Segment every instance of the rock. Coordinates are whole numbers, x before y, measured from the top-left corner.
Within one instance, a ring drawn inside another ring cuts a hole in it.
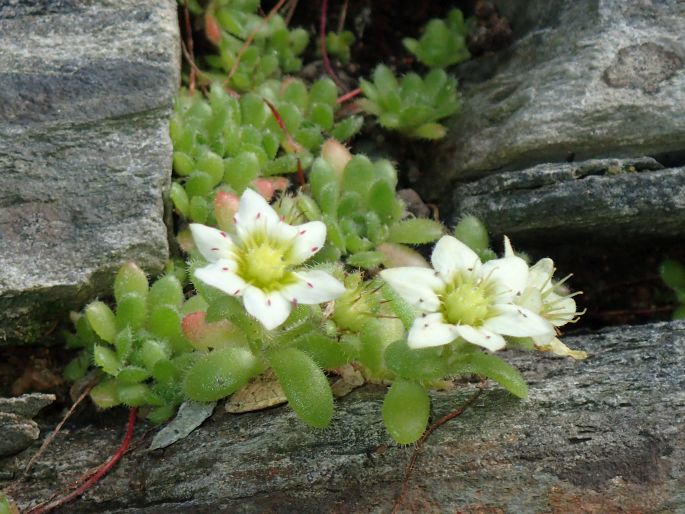
[[[2,438],[0,438],[0,457],[3,457],[16,454],[28,447],[39,437],[40,431],[39,426],[33,421],[14,414],[0,412],[0,433],[2,433]]]
[[[0,435],[0,456],[6,456],[15,454],[23,450],[39,437],[40,429],[37,423],[31,420],[42,408],[54,402],[56,398],[54,394],[32,393],[12,398],[0,398]]]
[[[54,402],[57,397],[53,394],[37,393],[31,393],[22,395],[18,397],[6,398],[0,398],[0,412],[16,414],[29,419],[35,417],[40,410],[46,406]]]
[[[459,186],[454,190],[451,207],[454,218],[470,213],[480,218],[494,236],[508,235],[517,241],[537,238],[546,242],[568,240],[574,238],[592,239],[599,242],[612,242],[629,237],[643,238],[680,238],[685,231],[685,167],[665,169],[651,158],[621,160],[592,160],[580,163],[543,164],[524,170],[494,174],[473,182]]]
[[[140,2],[132,0],[111,0],[92,2],[69,0],[62,2],[28,2],[0,1],[0,128],[0,280],[0,345],[35,341],[46,329],[48,323],[70,308],[80,308],[86,300],[109,289],[115,271],[124,261],[133,260],[152,273],[161,269],[168,255],[167,229],[164,223],[163,196],[170,182],[171,148],[167,122],[179,81],[179,51],[176,3],[171,0]]]
[[[408,488],[404,512],[684,512],[685,447],[685,321],[618,328],[564,339],[568,345],[591,354],[585,362],[562,359],[539,353],[510,356],[530,384],[529,398],[521,402],[491,383],[473,408],[434,431],[423,447]],[[67,508],[72,513],[234,512],[249,513],[390,512],[397,496],[413,446],[396,446],[385,432],[380,415],[385,388],[367,386],[336,402],[336,413],[330,427],[321,431],[304,426],[287,406],[233,416],[220,409],[202,427],[164,450],[145,452],[145,442],[127,455],[103,481]],[[54,441],[24,481],[13,483],[33,451],[0,462],[0,485],[23,509],[33,506],[112,454],[124,434],[124,412],[106,424],[83,426]],[[473,394],[474,385],[465,385],[453,391],[433,393],[433,420],[453,410]],[[141,437],[147,427],[138,427],[136,438]]]
[[[500,12],[511,20],[517,41],[507,50],[466,63],[457,70],[463,95],[462,112],[450,119],[448,136],[432,153],[433,199],[449,181],[461,181],[499,170],[522,169],[538,163],[601,158],[656,156],[671,165],[680,165],[685,144],[685,21],[680,1],[581,0],[575,1],[508,0],[498,2]]]

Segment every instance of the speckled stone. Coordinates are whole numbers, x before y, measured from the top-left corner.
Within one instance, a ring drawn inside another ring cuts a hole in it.
[[[685,321],[617,328],[563,339],[572,348],[588,351],[588,360],[576,361],[540,354],[502,354],[521,370],[530,387],[529,397],[521,402],[490,382],[482,397],[462,415],[437,429],[424,445],[408,487],[403,513],[482,512],[684,512],[685,500]],[[367,386],[336,402],[336,411],[331,425],[323,431],[306,427],[287,406],[233,416],[220,410],[189,436],[162,450],[145,451],[146,443],[129,453],[101,483],[68,507],[72,513],[159,513],[187,511],[206,513],[388,513],[397,497],[413,446],[397,446],[386,434],[380,414],[385,388]],[[84,426],[56,439],[25,481],[13,490],[13,497],[23,509],[33,506],[112,454],[123,436],[126,414],[97,425]],[[433,420],[462,405],[475,392],[473,383],[452,391],[432,394]],[[0,489],[22,468],[32,453],[27,451],[18,458],[0,460]],[[147,428],[140,426],[137,437]]]
[[[69,308],[79,308],[89,298],[107,291],[117,267],[131,259],[149,271],[160,271],[169,253],[162,198],[170,183],[171,144],[168,132],[168,119],[179,80],[179,48],[175,1],[100,0],[28,1],[0,0],[0,197],[0,345],[36,341],[52,322]]]
[[[685,4],[677,0],[576,0],[502,0],[497,3],[502,14],[511,20],[516,40],[510,48],[466,63],[457,69],[463,100],[462,112],[450,119],[448,136],[431,153],[433,163],[424,167],[431,172],[428,186],[436,193],[425,197],[434,198],[448,182],[468,180],[498,171],[523,169],[544,162],[582,161],[593,158],[628,158],[655,155],[666,164],[675,165],[685,150]]]

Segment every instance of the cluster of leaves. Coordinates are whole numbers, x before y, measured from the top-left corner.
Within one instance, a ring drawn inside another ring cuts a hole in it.
[[[378,65],[373,74],[373,82],[361,80],[361,88],[366,97],[359,102],[362,109],[378,117],[379,123],[385,128],[396,130],[409,137],[428,139],[439,139],[445,136],[446,128],[437,121],[455,114],[460,105],[456,90],[456,80],[439,68],[431,70],[423,79],[417,73],[410,73],[398,80],[386,65]]]
[[[90,394],[98,407],[109,408],[120,404],[144,408],[148,418],[157,424],[171,417],[183,401],[212,402],[231,395],[268,368],[273,370],[292,408],[302,420],[314,427],[324,427],[330,422],[333,412],[333,396],[324,370],[333,370],[351,362],[362,368],[367,377],[395,381],[384,403],[383,416],[390,434],[400,443],[412,442],[420,436],[428,420],[429,388],[447,376],[476,373],[496,380],[516,395],[524,397],[526,388],[517,371],[503,361],[467,343],[445,349],[412,350],[407,345],[405,333],[415,318],[414,310],[381,279],[366,279],[361,272],[345,273],[339,264],[323,266],[345,281],[346,291],[335,303],[332,312],[326,312],[316,305],[300,305],[293,311],[285,324],[275,330],[267,330],[246,312],[240,301],[194,279],[194,295],[185,300],[180,279],[169,273],[149,286],[145,275],[134,263],[127,263],[118,272],[114,286],[116,306],[113,310],[101,301],[93,301],[75,321],[76,332],[67,336],[68,347],[82,349],[65,370],[66,378],[74,381],[84,376],[92,362],[101,371],[102,379]],[[475,240],[482,239],[483,228],[469,221],[472,231],[463,222],[456,230]],[[193,251],[190,273],[204,263]]]
[[[192,351],[193,347],[183,335],[181,324],[182,317],[202,304],[201,298],[196,296],[185,302],[181,281],[173,274],[164,275],[150,287],[146,275],[133,263],[126,263],[118,272],[114,285],[115,311],[102,301],[91,302],[75,321],[76,333],[66,335],[67,348],[81,348],[77,357],[72,360],[65,369],[65,378],[74,381],[83,378],[92,362],[102,371],[102,379],[92,390],[91,397],[98,406],[107,408],[122,404],[133,407],[148,406],[148,418],[154,422],[164,421],[174,414],[176,409],[185,399],[181,385],[182,378],[196,356]]]
[[[267,21],[256,14],[258,0],[212,0],[205,10],[192,0],[189,8],[204,14],[208,37],[220,51],[206,61],[231,74],[228,84],[216,82],[207,95],[181,93],[170,125],[176,175],[170,195],[182,222],[178,237],[189,256],[187,275],[177,267],[150,285],[144,273],[130,262],[116,276],[113,308],[101,301],[91,302],[75,320],[76,331],[67,337],[68,346],[82,349],[66,370],[67,379],[80,379],[93,363],[102,381],[90,393],[94,402],[103,409],[121,404],[140,407],[154,423],[164,421],[185,401],[214,402],[236,392],[265,371],[272,370],[294,412],[313,427],[327,427],[333,415],[333,395],[326,372],[351,365],[369,379],[392,381],[381,412],[389,433],[401,444],[417,441],[429,421],[429,389],[454,376],[475,374],[494,379],[516,396],[526,395],[526,386],[517,371],[502,360],[457,336],[447,344],[421,349],[411,347],[409,334],[421,312],[377,274],[379,267],[429,267],[425,259],[409,245],[430,243],[445,235],[445,228],[437,221],[412,217],[396,194],[397,173],[390,161],[351,154],[341,143],[359,131],[362,119],[351,116],[336,120],[338,92],[333,81],[323,77],[309,86],[299,78],[275,79],[302,66],[298,57],[308,38],[302,31],[290,31],[277,13]],[[413,73],[398,81],[386,66],[376,68],[372,82],[362,81],[365,109],[380,116],[381,124],[412,137],[437,138],[445,134],[438,121],[459,109],[454,80],[441,69],[433,68],[424,79]],[[455,235],[483,261],[495,258],[484,227],[476,218],[466,217],[455,227]],[[432,54],[428,49],[442,29],[431,28],[415,46],[417,54]],[[290,192],[284,173],[307,172],[308,180],[297,192]],[[351,39],[343,33],[328,43],[344,61]],[[306,259],[297,245],[309,228],[322,238],[305,246]],[[490,291],[459,289],[458,276],[450,287],[467,299]],[[330,290],[339,288],[334,297],[323,295],[313,282],[323,276]],[[487,311],[489,296],[475,298],[478,317]],[[257,190],[269,201],[277,188],[283,191],[271,207],[249,188]],[[284,291],[300,281],[299,298]],[[465,311],[470,307],[452,302],[446,309]],[[541,297],[553,295],[548,289],[531,291]],[[279,180],[281,185],[266,187],[263,180]],[[254,34],[254,42],[241,54],[245,42]],[[281,302],[277,316],[271,301]],[[309,268],[289,269],[306,261]]]
[[[680,305],[677,307],[672,316],[673,320],[680,319],[685,319],[685,266],[681,263],[670,258],[662,263],[659,270],[660,275],[665,284],[673,290]]]
[[[326,36],[326,47],[329,54],[338,57],[343,64],[349,63],[351,55],[350,47],[357,40],[351,31],[345,30],[340,32],[329,32]]]
[[[398,131],[409,137],[428,139],[439,139],[445,136],[446,128],[437,122],[452,115],[458,111],[460,105],[456,89],[456,80],[444,72],[445,67],[464,61],[470,57],[465,41],[468,31],[461,10],[453,9],[445,20],[433,19],[427,24],[420,39],[405,38],[402,43],[420,62],[432,69],[424,78],[415,73],[410,73],[398,80],[387,66],[379,65],[373,73],[373,82],[361,80],[361,88],[365,97],[359,104],[365,111],[378,117],[379,122],[384,128]]]
[[[398,245],[430,243],[438,239],[445,231],[440,223],[424,218],[410,218],[402,201],[396,197],[397,172],[389,160],[381,159],[374,162],[362,155],[352,156],[336,142],[328,141],[322,152],[322,156],[316,159],[309,175],[309,186],[316,208],[311,208],[305,213],[309,219],[320,219],[326,224],[328,235],[328,245],[324,254],[328,258],[338,259],[344,255],[348,265],[372,270],[382,264],[389,264],[396,253],[406,255],[412,252],[410,248]],[[305,207],[312,202],[304,202]]]
[[[238,92],[251,91],[270,78],[278,78],[284,73],[295,73],[301,69],[302,63],[300,56],[309,43],[309,34],[304,29],[298,28],[289,30],[284,19],[278,14],[274,14],[268,21],[257,14],[260,0],[214,0],[205,13],[205,24],[208,37],[217,47],[219,54],[206,56],[207,63],[214,68],[231,74],[226,85]],[[253,39],[248,48],[244,49],[245,41],[252,35]]]
[[[187,219],[200,223],[211,222],[212,204],[217,190],[240,194],[259,177],[271,177],[308,169],[327,133],[342,141],[349,139],[361,128],[362,118],[356,115],[335,121],[337,89],[332,80],[322,77],[309,87],[301,80],[292,78],[284,81],[271,80],[259,85],[255,92],[246,93],[237,98],[226,93],[220,84],[214,83],[207,99],[199,95],[180,94],[170,126],[170,131],[174,149],[174,171],[180,178],[172,186],[171,197],[177,212]]]
[[[469,31],[462,13],[459,9],[452,9],[446,19],[433,19],[424,27],[422,36],[419,40],[408,38],[403,39],[404,46],[422,63],[431,68],[444,68],[469,59],[470,55],[466,45],[466,37]]]

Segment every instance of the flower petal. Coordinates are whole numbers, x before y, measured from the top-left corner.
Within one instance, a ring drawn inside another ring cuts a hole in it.
[[[467,325],[460,325],[456,327],[459,335],[464,339],[469,342],[485,348],[493,352],[505,348],[506,342],[502,336],[487,329],[482,327],[477,328]]]
[[[449,281],[456,270],[476,271],[480,268],[481,262],[477,254],[466,245],[457,239],[451,236],[443,236],[436,245],[431,256],[431,262],[435,270],[439,272],[445,281]]]
[[[516,296],[520,296],[526,287],[528,276],[528,267],[524,260],[518,257],[504,257],[506,258],[495,259],[484,263],[481,269],[480,276],[492,282],[495,286],[498,302],[504,303],[513,300]]]
[[[232,259],[235,246],[229,236],[224,232],[220,230],[200,224],[192,223],[190,229],[196,246],[204,258],[210,262],[214,262],[220,259]]]
[[[429,347],[444,345],[453,341],[458,335],[456,326],[445,323],[441,313],[431,313],[418,317],[414,322],[408,334],[408,346],[415,349]]]
[[[554,326],[562,326],[572,321],[577,314],[575,300],[569,296],[565,297],[560,296],[555,293],[551,293],[545,300],[545,309],[544,316],[551,321]]]
[[[243,193],[241,197],[238,211],[236,214],[236,228],[242,240],[248,235],[258,228],[263,226],[265,230],[270,225],[277,225],[280,220],[279,216],[263,197],[256,192],[248,188]]]
[[[267,330],[272,330],[287,320],[293,306],[282,296],[280,292],[274,291],[267,293],[253,286],[248,286],[245,291],[243,297],[243,301],[246,311],[256,318]]]
[[[296,283],[283,288],[280,292],[288,302],[295,304],[317,304],[333,300],[341,295],[345,292],[345,287],[342,283],[326,272],[318,270],[311,271],[300,271],[292,274],[299,279]]]
[[[221,259],[204,267],[197,269],[194,274],[199,280],[228,294],[234,296],[240,296],[243,292],[247,284],[244,280],[235,273],[237,267],[234,261],[227,259]]]
[[[568,347],[562,342],[558,338],[554,338],[549,344],[541,345],[536,342],[535,343],[539,350],[552,352],[554,355],[561,356],[569,356],[577,360],[581,360],[586,359],[588,355],[585,351],[577,350],[573,350]]]
[[[445,286],[443,280],[438,276],[434,270],[428,268],[414,267],[399,267],[386,269],[380,272],[381,277],[405,300],[411,305],[423,312],[433,312],[437,311],[440,305],[440,300],[435,291],[441,291]]]
[[[320,250],[324,244],[326,239],[326,225],[320,221],[314,221],[293,227],[296,231],[291,248],[286,257],[289,263],[293,265],[299,264],[307,260]]]
[[[543,292],[552,287],[551,278],[554,272],[554,264],[551,258],[545,258],[541,259],[529,269],[528,285],[536,288]]]
[[[512,247],[510,239],[505,235],[504,238],[504,256],[506,257],[510,257],[515,256],[515,254]]]
[[[496,316],[489,318],[483,323],[483,328],[499,334],[517,337],[544,336],[555,332],[551,323],[533,312],[523,307],[514,305],[497,305],[496,308],[498,313]]]

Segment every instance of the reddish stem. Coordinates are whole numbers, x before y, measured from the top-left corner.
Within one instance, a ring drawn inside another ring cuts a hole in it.
[[[302,147],[295,141],[289,132],[280,114],[274,105],[268,99],[264,98],[264,102],[267,104],[280,128],[282,129],[286,137],[288,143],[291,147],[293,151],[297,153],[302,151]]]
[[[353,90],[348,92],[337,98],[336,102],[334,102],[338,105],[339,105],[357,96],[362,93],[362,92],[361,88],[357,88]]]
[[[134,429],[137,412],[136,408],[130,409],[126,433],[121,445],[117,451],[108,461],[101,465],[93,475],[89,479],[76,489],[65,496],[56,499],[44,505],[40,505],[30,510],[25,514],[44,514],[72,501],[80,496],[89,489],[111,470],[114,466],[123,456],[126,452],[132,438]]]
[[[280,0],[269,12],[266,17],[264,17],[259,25],[255,28],[242,45],[224,83],[228,84],[233,75],[237,70],[240,62],[243,55],[254,39],[259,31],[276,13],[283,5],[286,0]]]
[[[482,382],[477,392],[460,407],[437,420],[427,429],[417,443],[406,469],[401,491],[392,511],[392,514],[397,514],[402,506],[410,478],[422,447],[427,438],[439,427],[448,421],[459,416],[480,397],[484,389],[484,385]]]
[[[327,7],[327,0],[322,0],[322,7],[320,29],[320,48],[322,55],[324,67],[329,75],[338,86],[344,91],[347,90],[345,86],[337,76],[331,65],[327,51],[326,42],[326,29]]]
[[[300,159],[298,157],[297,162],[297,175],[300,186],[304,186],[305,184],[305,179],[303,170]]]

